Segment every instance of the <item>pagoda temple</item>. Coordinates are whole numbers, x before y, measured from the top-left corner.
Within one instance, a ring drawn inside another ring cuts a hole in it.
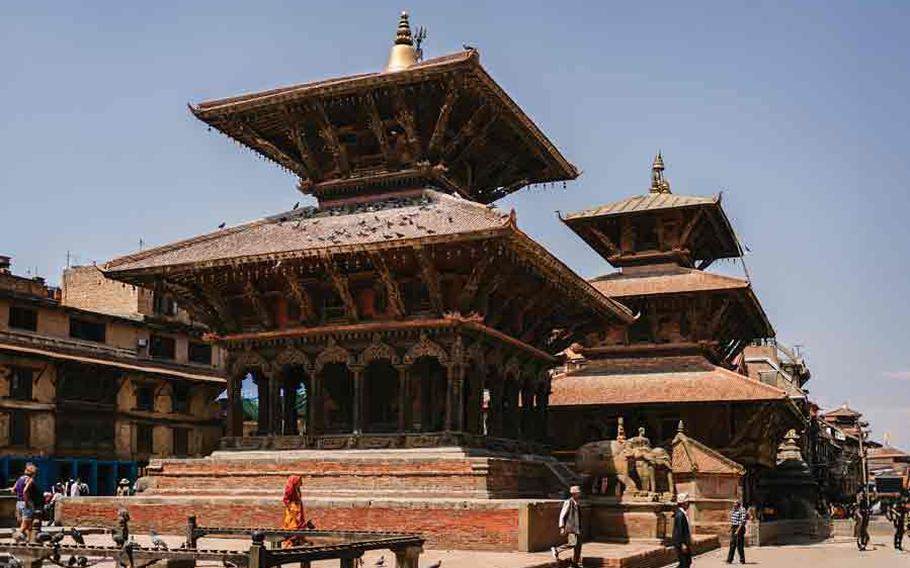
[[[620,301],[638,315],[633,325],[610,323],[566,350],[566,370],[552,381],[550,425],[553,444],[566,455],[588,441],[615,438],[618,419],[623,418],[627,428],[644,427],[659,446],[671,443],[681,419],[685,422],[689,435],[747,468],[747,487],[756,468],[773,467],[778,444],[787,430],[802,425],[801,412],[786,390],[741,374],[741,352],[750,341],[774,336],[773,330],[748,280],[705,271],[714,262],[743,255],[734,232],[718,198],[672,194],[660,153],[653,162],[649,192],[564,217],[564,222],[619,271],[590,281],[603,295]]]
[[[475,49],[423,61],[413,41],[407,14],[402,14],[386,69],[191,105],[194,116],[298,177],[298,190],[317,199],[315,207],[298,207],[262,219],[114,259],[102,266],[108,277],[169,294],[213,331],[208,339],[228,353],[227,426],[220,450],[204,460],[153,460],[146,493],[129,501],[135,518],[163,529],[179,529],[189,514],[255,527],[280,523],[280,490],[289,474],[302,475],[307,512],[321,528],[415,530],[437,545],[531,550],[557,543],[558,497],[574,475],[549,455],[545,445],[552,369],[560,363],[555,354],[598,330],[633,323],[633,313],[588,283],[518,228],[515,213],[498,211],[491,203],[530,184],[571,181],[579,173],[484,69]],[[64,506],[63,517],[82,524],[102,521],[117,504],[81,500]],[[251,376],[259,392],[259,406],[255,434],[243,436],[242,382]]]
[[[227,446],[254,444],[233,439],[241,435],[240,382],[251,373],[260,391],[259,444],[275,444],[265,438],[277,435],[294,436],[281,443],[320,448],[473,444],[492,438],[541,442],[554,352],[607,321],[620,326],[632,320],[631,313],[584,281],[517,227],[515,213],[503,213],[486,205],[529,184],[573,179],[579,173],[483,69],[476,49],[419,62],[406,15],[402,16],[386,70],[206,102],[190,107],[197,118],[300,177],[299,190],[316,197],[319,206],[298,208],[263,219],[112,260],[103,267],[107,276],[148,288],[167,290],[216,332],[211,339],[232,355]],[[309,394],[305,432],[297,432],[296,395],[301,382]],[[490,400],[486,424],[482,419],[484,392]]]

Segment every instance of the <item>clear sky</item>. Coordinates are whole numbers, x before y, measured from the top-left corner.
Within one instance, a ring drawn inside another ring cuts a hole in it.
[[[586,277],[602,274],[611,268],[555,218],[555,210],[572,211],[646,191],[652,154],[662,149],[674,192],[708,196],[723,190],[725,208],[750,253],[746,259],[756,290],[783,342],[802,345],[813,372],[811,395],[825,407],[848,403],[867,413],[877,437],[891,430],[896,444],[910,448],[910,307],[907,262],[910,257],[910,172],[907,155],[910,42],[906,40],[910,2],[883,2],[412,2],[137,2],[93,1],[2,3],[0,21],[0,253],[13,254],[16,273],[35,272],[57,283],[69,250],[78,262],[102,261],[146,245],[164,243],[289,208],[299,198],[292,177],[192,118],[186,103],[328,77],[377,70],[385,64],[400,9],[410,9],[413,23],[428,27],[427,57],[460,50],[463,42],[479,48],[483,65],[584,173],[566,189],[526,189],[500,204],[517,209],[519,225]]]

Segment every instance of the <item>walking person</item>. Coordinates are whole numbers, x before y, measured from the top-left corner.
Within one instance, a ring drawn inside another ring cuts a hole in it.
[[[559,518],[559,526],[560,534],[567,538],[567,543],[556,547],[551,547],[551,551],[554,558],[558,564],[560,552],[561,553],[572,549],[572,555],[571,566],[576,567],[581,567],[581,557],[582,545],[580,516],[578,500],[582,491],[579,486],[572,486],[570,489],[570,496],[563,503]]]
[[[691,530],[687,510],[689,506],[688,495],[684,493],[677,494],[677,507],[674,511],[674,517],[672,537],[672,542],[677,554],[679,568],[688,568],[692,562],[692,546]]]
[[[734,554],[738,552],[739,559],[741,564],[745,564],[744,550],[745,544],[745,531],[748,518],[747,510],[739,499],[737,500],[732,509],[730,515],[731,535],[729,548],[726,563],[731,564],[734,558]]]
[[[902,542],[907,519],[906,510],[906,502],[902,499],[896,503],[893,513],[893,522],[895,530],[894,537],[894,548],[897,550],[902,551]]]
[[[33,525],[43,506],[43,495],[37,483],[36,478],[39,469],[32,463],[28,463],[25,468],[24,474],[16,483],[17,500],[21,502],[19,533],[29,543],[32,539]]]
[[[864,491],[858,495],[854,511],[854,535],[859,551],[865,551],[870,539],[868,529],[870,512],[867,497]]]

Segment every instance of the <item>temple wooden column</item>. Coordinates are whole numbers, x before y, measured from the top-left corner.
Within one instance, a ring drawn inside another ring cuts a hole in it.
[[[352,432],[355,434],[361,434],[363,429],[363,384],[365,367],[361,366],[348,367],[353,376],[352,425]]]
[[[410,427],[410,422],[412,410],[412,402],[409,396],[410,380],[409,365],[403,364],[398,364],[394,366],[399,374],[399,402],[398,425],[397,431],[400,433],[406,432]]]
[[[284,412],[281,404],[280,381],[280,376],[278,372],[273,372],[268,378],[268,389],[269,417],[267,435],[275,435],[281,433],[281,424]]]
[[[533,403],[534,399],[532,388],[529,384],[524,384],[520,389],[520,400],[521,404],[519,412],[519,437],[526,440],[534,439],[533,428],[534,407]]]
[[[260,436],[267,435],[270,424],[270,404],[269,381],[268,377],[261,371],[257,371],[254,375],[254,382],[257,388],[258,412],[256,434]]]
[[[246,373],[241,375],[233,374],[227,378],[227,400],[228,398],[226,436],[238,437],[242,436],[243,414],[241,390],[242,381]]]

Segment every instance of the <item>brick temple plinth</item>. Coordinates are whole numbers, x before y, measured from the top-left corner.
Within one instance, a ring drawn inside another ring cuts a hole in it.
[[[542,550],[561,541],[557,531],[560,476],[567,474],[553,458],[454,447],[425,449],[367,450],[220,451],[204,459],[174,459],[151,462],[148,491],[129,498],[82,498],[65,500],[59,508],[63,523],[83,526],[114,525],[118,507],[128,507],[135,531],[155,530],[181,535],[189,515],[195,515],[204,526],[247,526],[280,527],[283,511],[281,491],[289,474],[303,476],[302,493],[307,516],[320,529],[420,532],[432,547],[528,551]]]

